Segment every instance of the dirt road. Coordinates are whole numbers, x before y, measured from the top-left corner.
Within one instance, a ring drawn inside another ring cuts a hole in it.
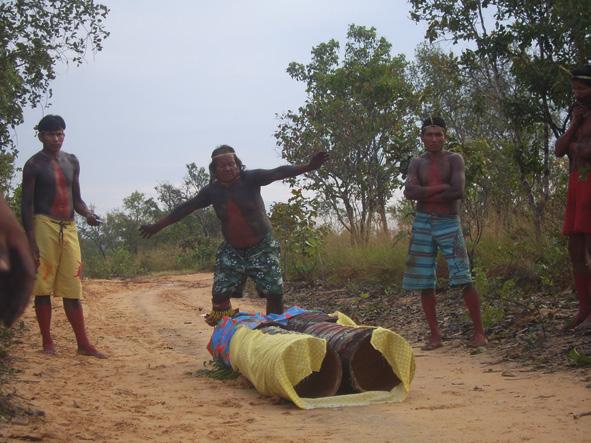
[[[44,416],[21,417],[11,423],[0,423],[0,441],[195,442],[221,441],[226,442],[323,442],[336,441],[363,442],[520,442],[591,442],[591,414],[591,391],[581,380],[581,374],[528,372],[518,367],[494,363],[494,356],[486,352],[472,357],[464,348],[446,348],[427,353],[416,349],[417,371],[408,399],[404,403],[361,407],[303,411],[282,400],[262,397],[245,380],[219,381],[190,375],[210,359],[206,347],[211,330],[198,315],[209,307],[211,274],[152,278],[134,281],[89,281],[85,283],[85,307],[89,332],[101,350],[110,354],[108,361],[76,356],[73,336],[59,303],[53,309],[53,330],[59,355],[47,356],[39,351],[40,341],[31,307],[24,316],[28,331],[15,350],[17,374],[9,387],[15,389],[22,404],[44,412]],[[263,305],[247,298],[237,304],[244,310],[260,310]]]

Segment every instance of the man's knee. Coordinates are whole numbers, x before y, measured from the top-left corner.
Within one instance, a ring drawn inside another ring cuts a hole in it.
[[[80,299],[77,299],[64,297],[63,300],[64,307],[65,306],[69,306],[76,307],[81,305]]]
[[[49,295],[38,295],[40,296],[35,296],[34,300],[34,304],[36,305],[40,305],[51,304],[51,300]]]
[[[420,292],[422,298],[430,298],[435,297],[435,289],[430,288],[428,289],[422,289]]]

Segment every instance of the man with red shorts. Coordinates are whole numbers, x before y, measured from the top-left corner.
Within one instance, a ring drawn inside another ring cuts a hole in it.
[[[555,145],[555,154],[559,157],[567,155],[569,159],[570,173],[568,185],[567,204],[564,220],[563,233],[569,237],[568,247],[573,269],[575,288],[579,304],[577,316],[567,325],[567,329],[575,328],[581,330],[591,329],[591,271],[586,257],[591,255],[591,64],[571,71],[571,84],[575,102],[571,112],[571,124],[569,128],[557,141]]]

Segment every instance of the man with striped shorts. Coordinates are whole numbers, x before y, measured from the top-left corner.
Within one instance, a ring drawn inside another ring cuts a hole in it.
[[[450,286],[462,288],[464,300],[474,327],[471,346],[484,346],[487,342],[481,319],[479,295],[474,286],[465,244],[458,215],[460,201],[463,197],[465,180],[463,159],[461,155],[444,150],[444,145],[446,138],[446,124],[441,117],[430,117],[422,122],[421,131],[421,139],[426,151],[423,155],[412,160],[409,166],[404,192],[405,198],[417,201],[415,217],[403,281],[403,289],[413,291],[420,291],[422,306],[431,333],[425,344],[423,350],[432,350],[442,346],[442,337],[437,323],[435,290],[436,284],[436,261],[438,250],[442,253],[448,264]]]

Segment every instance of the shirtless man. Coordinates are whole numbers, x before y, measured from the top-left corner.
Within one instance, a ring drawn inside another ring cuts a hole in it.
[[[200,190],[196,196],[176,208],[167,216],[153,224],[143,225],[140,230],[144,238],[149,238],[167,226],[176,222],[198,209],[212,205],[222,225],[223,242],[217,252],[212,293],[212,310],[205,319],[212,327],[225,316],[231,316],[237,311],[232,309],[230,298],[242,297],[245,282],[248,276],[254,281],[259,295],[267,298],[266,313],[283,314],[283,284],[280,266],[278,242],[272,238],[272,227],[261,196],[260,188],[273,182],[296,176],[317,169],[329,158],[325,152],[315,154],[308,164],[294,166],[288,165],[268,170],[260,169],[246,170],[233,148],[227,145],[221,145],[211,153],[212,161],[209,166],[210,183]]]
[[[0,321],[9,328],[25,309],[29,301],[35,276],[35,265],[31,253],[26,235],[4,199],[0,194]]]
[[[31,157],[26,163],[23,170],[22,195],[22,216],[24,228],[27,234],[37,269],[35,284],[33,290],[35,310],[42,337],[43,352],[50,354],[56,353],[50,330],[52,310],[50,296],[62,297],[65,313],[75,333],[79,354],[101,358],[107,358],[88,341],[85,329],[82,305],[80,301],[82,294],[81,278],[82,264],[77,232],[74,219],[75,212],[86,218],[88,225],[95,226],[100,223],[98,217],[89,210],[81,197],[79,181],[80,166],[76,156],[61,151],[64,138],[65,122],[59,115],[46,115],[37,126],[39,140],[43,143],[43,149]]]
[[[436,117],[422,121],[421,138],[427,153],[412,160],[410,164],[404,191],[405,198],[417,201],[416,214],[413,226],[407,261],[407,267],[403,279],[403,288],[412,291],[421,290],[421,302],[431,334],[422,349],[430,350],[442,347],[442,339],[437,322],[435,290],[436,284],[436,264],[437,250],[441,251],[448,263],[450,286],[462,287],[464,301],[472,321],[474,329],[471,346],[482,346],[487,343],[481,319],[479,295],[473,285],[467,253],[458,215],[459,211],[459,202],[463,198],[465,181],[463,159],[461,155],[443,150],[446,137],[446,126],[443,119]]]
[[[568,245],[573,271],[576,292],[579,306],[577,315],[566,327],[566,329],[591,329],[591,271],[589,265],[586,261],[586,255],[591,257],[591,64],[571,71],[571,84],[575,102],[571,114],[571,123],[569,128],[555,143],[555,154],[559,157],[568,156],[570,161],[570,174],[568,184],[567,205],[564,218],[563,233],[568,236]]]

